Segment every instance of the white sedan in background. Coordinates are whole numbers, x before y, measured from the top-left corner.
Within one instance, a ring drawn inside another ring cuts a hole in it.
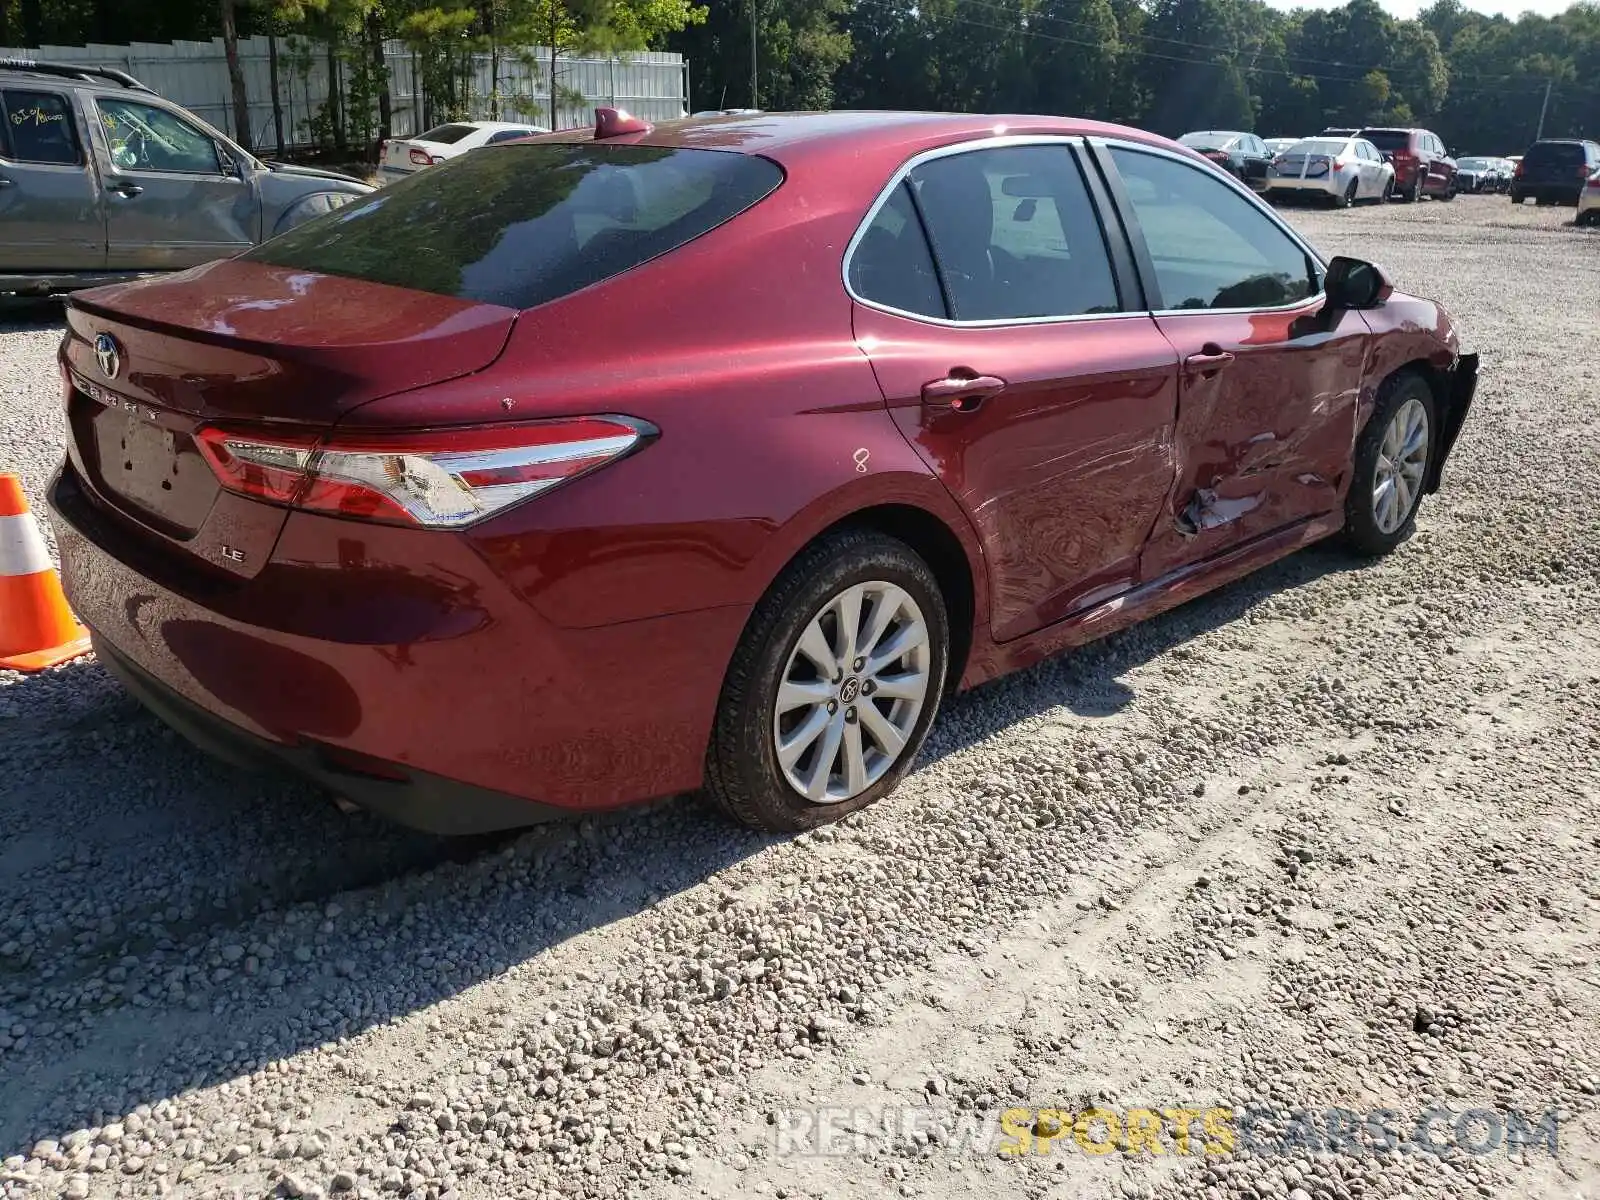
[[[1275,156],[1287,150],[1304,139],[1292,137],[1276,137],[1263,139],[1268,151]]]
[[[523,122],[463,121],[442,124],[412,138],[385,140],[380,147],[378,174],[383,181],[389,182],[479,147],[550,131],[541,126]]]
[[[1269,198],[1318,198],[1341,208],[1363,201],[1382,202],[1393,189],[1394,169],[1372,143],[1358,137],[1324,137],[1303,139],[1276,156],[1268,168],[1265,193]]]
[[[1581,226],[1588,225],[1600,225],[1600,171],[1596,171],[1586,181],[1585,185],[1579,194],[1576,218],[1576,223]]]

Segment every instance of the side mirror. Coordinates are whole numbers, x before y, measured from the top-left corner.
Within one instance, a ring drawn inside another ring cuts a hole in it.
[[[1330,261],[1324,281],[1324,289],[1329,305],[1341,309],[1366,309],[1379,306],[1387,300],[1394,290],[1392,283],[1383,269],[1375,264],[1339,255]]]

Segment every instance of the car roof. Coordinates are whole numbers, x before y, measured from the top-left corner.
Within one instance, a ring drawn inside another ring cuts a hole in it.
[[[804,159],[854,155],[871,148],[887,154],[906,153],[985,137],[1012,136],[1110,137],[1162,147],[1206,162],[1191,150],[1163,137],[1128,127],[1086,119],[1022,114],[959,114],[907,111],[838,110],[821,112],[792,112],[677,119],[655,123],[647,132],[610,136],[604,141],[624,145],[733,151],[770,157],[783,164]],[[592,127],[539,135],[521,144],[594,140]]]

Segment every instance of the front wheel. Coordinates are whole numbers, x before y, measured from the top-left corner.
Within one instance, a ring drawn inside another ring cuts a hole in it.
[[[871,530],[847,530],[820,540],[800,554],[757,605],[728,669],[707,755],[706,790],[717,806],[740,823],[769,832],[796,832],[831,823],[878,800],[893,789],[910,768],[939,707],[948,668],[950,639],[946,605],[928,564],[902,542]]]
[[[1431,387],[1420,375],[1407,371],[1394,375],[1381,387],[1379,399],[1357,443],[1351,484],[1346,501],[1346,522],[1342,533],[1347,543],[1360,554],[1375,556],[1387,554],[1412,535],[1434,444],[1437,408]]]

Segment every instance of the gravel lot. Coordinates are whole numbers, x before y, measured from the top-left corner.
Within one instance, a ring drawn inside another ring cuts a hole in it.
[[[1574,229],[1569,212],[1466,196],[1452,204],[1291,214],[1323,248],[1379,259],[1405,288],[1443,298],[1484,360],[1474,416],[1411,544],[1376,566],[1316,548],[1173,614],[948,705],[919,770],[893,799],[834,829],[782,840],[730,830],[688,799],[495,843],[457,846],[339,813],[310,788],[213,764],[146,715],[89,659],[36,678],[0,676],[0,1196],[734,1197],[1431,1197],[1600,1195],[1600,725],[1600,443],[1600,232]],[[1396,1109],[1403,1128],[1430,1106],[1560,1113],[1559,1154],[1248,1154],[1214,1157],[1056,1152],[1011,1159],[952,1139],[961,1122],[1016,1106],[1073,1109],[1102,1106]],[[1,465],[22,470],[35,502],[60,450],[53,311],[0,323]],[[779,1152],[790,1109],[818,1104],[861,1108],[862,1144],[843,1157]]]

